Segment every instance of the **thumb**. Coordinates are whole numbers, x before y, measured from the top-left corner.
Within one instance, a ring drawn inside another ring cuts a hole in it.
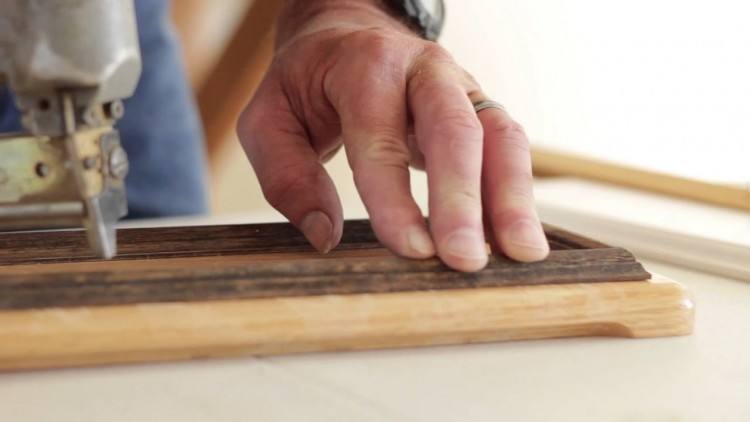
[[[343,212],[335,186],[309,141],[305,128],[292,111],[288,102],[280,89],[271,89],[265,81],[250,104],[238,119],[237,132],[242,145],[257,176],[264,195],[268,202],[298,228],[318,251],[326,253],[340,242],[343,229]]]

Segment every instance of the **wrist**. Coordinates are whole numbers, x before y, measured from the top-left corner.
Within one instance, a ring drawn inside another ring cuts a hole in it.
[[[349,28],[353,30],[378,27],[387,28],[399,31],[412,35],[417,35],[400,18],[393,15],[385,0],[286,0],[285,5],[279,18],[277,46],[281,46],[298,37],[317,32],[330,29],[344,29]]]

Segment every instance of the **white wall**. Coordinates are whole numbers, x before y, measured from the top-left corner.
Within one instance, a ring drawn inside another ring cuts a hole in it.
[[[488,93],[507,106],[537,143],[633,165],[715,181],[750,184],[750,2],[725,0],[704,1],[678,0],[447,0],[448,22],[442,43],[482,82]]]

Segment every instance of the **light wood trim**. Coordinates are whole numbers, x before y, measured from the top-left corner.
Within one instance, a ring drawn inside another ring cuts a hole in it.
[[[750,191],[737,186],[722,185],[684,178],[662,173],[650,171],[583,157],[538,147],[532,147],[532,157],[535,174],[543,176],[573,176],[605,182],[669,195],[716,205],[750,211]]]
[[[380,294],[315,296],[229,301],[137,305],[0,312],[0,371],[116,363],[176,360],[243,355],[261,355],[437,345],[580,336],[652,337],[691,334],[693,327],[693,303],[682,285],[656,277],[653,281],[511,287]]]

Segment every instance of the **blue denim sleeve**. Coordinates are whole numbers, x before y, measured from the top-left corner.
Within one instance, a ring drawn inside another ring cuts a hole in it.
[[[207,212],[207,202],[205,172],[206,167],[202,128],[180,56],[179,46],[169,20],[169,0],[135,0],[143,67],[142,75],[134,95],[125,101],[125,116],[117,124],[123,144],[130,158],[131,170],[126,182],[129,205],[129,218],[145,218],[199,214]],[[20,116],[13,103],[12,94],[0,87],[0,132],[20,130]]]

